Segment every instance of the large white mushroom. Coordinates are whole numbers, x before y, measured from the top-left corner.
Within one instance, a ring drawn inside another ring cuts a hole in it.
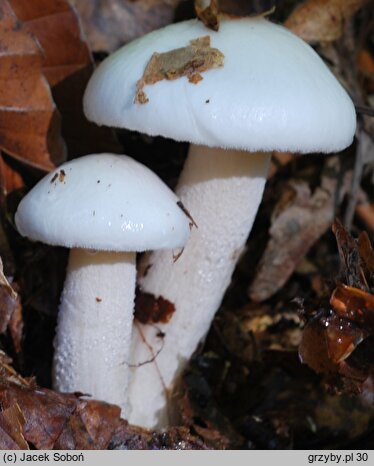
[[[128,366],[132,327],[136,269],[135,264],[136,251],[179,248],[185,244],[189,234],[189,220],[178,205],[179,200],[171,190],[149,169],[128,157],[109,154],[97,154],[79,158],[64,164],[41,180],[24,198],[19,205],[15,219],[18,230],[23,236],[49,244],[63,246],[71,249],[59,314],[55,341],[54,370],[54,384],[56,389],[63,392],[79,391],[120,406],[125,417],[128,397]]]
[[[263,192],[271,151],[314,152],[333,152],[341,150],[351,144],[355,131],[356,121],[353,103],[345,91],[312,48],[283,27],[275,25],[262,18],[247,18],[237,19],[222,17],[219,31],[214,33],[197,20],[185,21],[154,32],[129,44],[107,58],[98,68],[89,82],[84,99],[84,109],[88,118],[100,124],[123,127],[153,135],[160,135],[191,143],[187,159],[176,190],[187,209],[191,211],[198,226],[192,233],[183,255],[176,263],[164,252],[155,252],[147,260],[150,267],[140,282],[143,290],[171,301],[177,309],[170,322],[160,326],[165,335],[162,350],[151,364],[144,364],[133,371],[130,390],[132,412],[130,421],[147,426],[166,425],[168,396],[176,379],[200,341],[204,338],[229,284],[233,270],[251,229]],[[147,361],[160,345],[156,330],[142,324],[134,335],[134,362]],[[172,54],[157,57],[152,75],[146,76],[153,53],[163,54],[173,50]],[[182,65],[179,60],[183,54],[191,59]]]

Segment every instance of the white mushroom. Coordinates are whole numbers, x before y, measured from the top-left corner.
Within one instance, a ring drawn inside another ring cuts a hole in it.
[[[130,390],[132,412],[130,422],[147,426],[164,425],[167,421],[167,395],[198,344],[205,336],[229,284],[233,270],[251,229],[263,192],[271,151],[314,152],[332,152],[341,150],[351,144],[356,126],[355,110],[350,98],[313,49],[289,31],[262,18],[231,19],[223,17],[218,32],[209,31],[197,20],[185,21],[154,32],[122,48],[103,62],[91,78],[85,94],[84,105],[86,116],[97,123],[136,130],[152,135],[160,135],[191,143],[188,157],[176,190],[187,209],[191,211],[199,228],[193,231],[182,257],[175,263],[164,253],[156,252],[147,259],[151,267],[141,281],[143,290],[171,301],[177,308],[170,322],[159,327],[165,333],[163,349],[152,364],[145,364],[133,371]],[[202,80],[194,84],[184,77],[170,81],[165,79],[143,87],[149,102],[142,104],[134,102],[137,85],[154,51],[160,53],[187,46],[190,41],[209,35],[212,46],[224,54],[224,65],[201,73]],[[159,347],[159,341],[153,327],[138,326],[142,335],[134,334],[134,362],[146,361]]]
[[[49,244],[71,248],[65,284],[61,300],[55,341],[54,370],[54,387],[61,392],[79,391],[120,406],[126,416],[129,354],[130,348],[136,273],[135,262],[136,252],[157,248],[166,249],[183,247],[189,235],[189,221],[177,203],[179,198],[149,169],[128,157],[109,154],[99,154],[82,157],[64,164],[41,180],[21,202],[15,217],[17,228],[22,235]]]

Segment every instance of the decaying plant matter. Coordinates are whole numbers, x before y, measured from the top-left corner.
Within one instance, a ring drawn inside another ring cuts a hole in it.
[[[307,158],[286,152],[273,152],[267,186],[254,224],[250,241],[246,243],[223,301],[208,334],[177,381],[173,425],[161,432],[134,426],[120,416],[120,407],[79,394],[62,394],[52,390],[51,368],[56,321],[68,257],[65,249],[31,242],[17,234],[13,217],[22,198],[40,178],[64,161],[89,153],[106,152],[125,153],[151,168],[173,189],[189,150],[186,144],[124,130],[119,131],[93,125],[83,117],[82,96],[95,65],[120,46],[151,31],[195,16],[193,1],[163,0],[35,0],[28,2],[5,0],[0,2],[0,88],[0,349],[0,448],[127,449],[327,448],[372,448],[374,440],[374,249],[374,100],[373,7],[371,0],[221,0],[218,7],[232,17],[260,15],[276,7],[269,20],[287,27],[311,44],[348,92],[355,105],[358,123],[354,143],[341,153]],[[151,327],[157,341],[152,356],[126,362],[132,372],[156,362],[167,342],[163,327],[174,319],[178,309],[167,296],[155,296],[138,288],[136,299],[135,328]],[[220,66],[211,70],[191,59],[167,76],[140,83],[149,102],[135,105],[146,108],[152,104],[155,87],[178,81],[181,74],[189,89],[200,89],[210,73],[225,69],[228,57],[215,56]],[[206,31],[198,37],[213,36],[220,27],[216,1],[200,1],[194,6]],[[138,277],[146,277],[151,271],[143,258],[138,261]],[[201,222],[185,204],[197,226],[192,232],[200,231]],[[191,41],[185,40],[179,47],[188,47]],[[175,263],[182,264],[183,253]],[[145,67],[136,76],[142,78]]]

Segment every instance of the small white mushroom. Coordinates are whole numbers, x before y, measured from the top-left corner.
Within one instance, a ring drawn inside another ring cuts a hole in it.
[[[167,424],[167,395],[198,344],[205,336],[230,282],[232,273],[251,229],[263,193],[271,150],[306,153],[339,151],[351,144],[355,132],[356,120],[353,103],[345,91],[312,48],[283,27],[275,25],[262,18],[233,19],[222,17],[218,33],[209,30],[196,20],[182,22],[154,32],[120,49],[101,64],[89,82],[84,99],[85,114],[98,124],[124,127],[153,135],[162,135],[180,141],[191,141],[188,157],[176,190],[184,205],[192,212],[198,228],[192,232],[182,257],[175,263],[164,253],[156,252],[147,259],[151,267],[140,283],[145,291],[173,302],[177,310],[168,324],[159,326],[165,334],[162,350],[152,364],[146,364],[134,369],[131,384],[132,423],[148,426]],[[171,81],[163,80],[143,87],[149,102],[143,104],[133,103],[137,85],[154,51],[160,53],[187,46],[191,41],[205,36],[210,36],[211,46],[224,54],[224,66],[201,72],[202,80],[193,85],[185,76]],[[134,362],[147,360],[161,345],[153,328],[144,325],[139,327],[143,337],[134,332]]]
[[[157,248],[168,249],[183,247],[189,235],[189,220],[178,205],[178,197],[149,169],[128,157],[109,154],[98,154],[79,158],[64,164],[41,180],[24,198],[19,205],[15,219],[18,230],[24,236],[49,244],[71,248],[66,278],[62,295],[55,341],[54,370],[54,385],[57,390],[64,392],[78,391],[89,394],[98,399],[117,404],[123,409],[122,415],[127,415],[129,356],[132,326],[136,271],[135,264],[136,251],[143,251]]]

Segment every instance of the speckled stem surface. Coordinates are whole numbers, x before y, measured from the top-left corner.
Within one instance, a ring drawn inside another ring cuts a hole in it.
[[[198,229],[193,229],[189,240],[181,257],[174,263],[171,251],[156,251],[146,257],[143,267],[147,272],[139,281],[144,291],[164,298],[174,303],[176,310],[169,323],[155,326],[138,324],[134,327],[131,363],[138,364],[149,360],[157,354],[154,362],[143,364],[131,369],[130,392],[130,422],[149,427],[164,426],[169,423],[168,403],[166,393],[171,391],[174,383],[200,342],[205,336],[230,282],[233,271],[250,232],[262,197],[270,158],[269,153],[250,153],[191,145],[188,157],[179,182],[176,192],[197,223]],[[165,334],[160,339],[159,330]]]
[[[71,249],[66,278],[62,295],[55,340],[54,371],[54,389],[63,392],[79,391],[86,394],[90,394],[93,398],[117,404],[122,408],[122,413],[126,412],[127,401],[128,367],[133,315],[133,309],[136,271],[135,266],[135,253],[93,252],[82,249]]]

